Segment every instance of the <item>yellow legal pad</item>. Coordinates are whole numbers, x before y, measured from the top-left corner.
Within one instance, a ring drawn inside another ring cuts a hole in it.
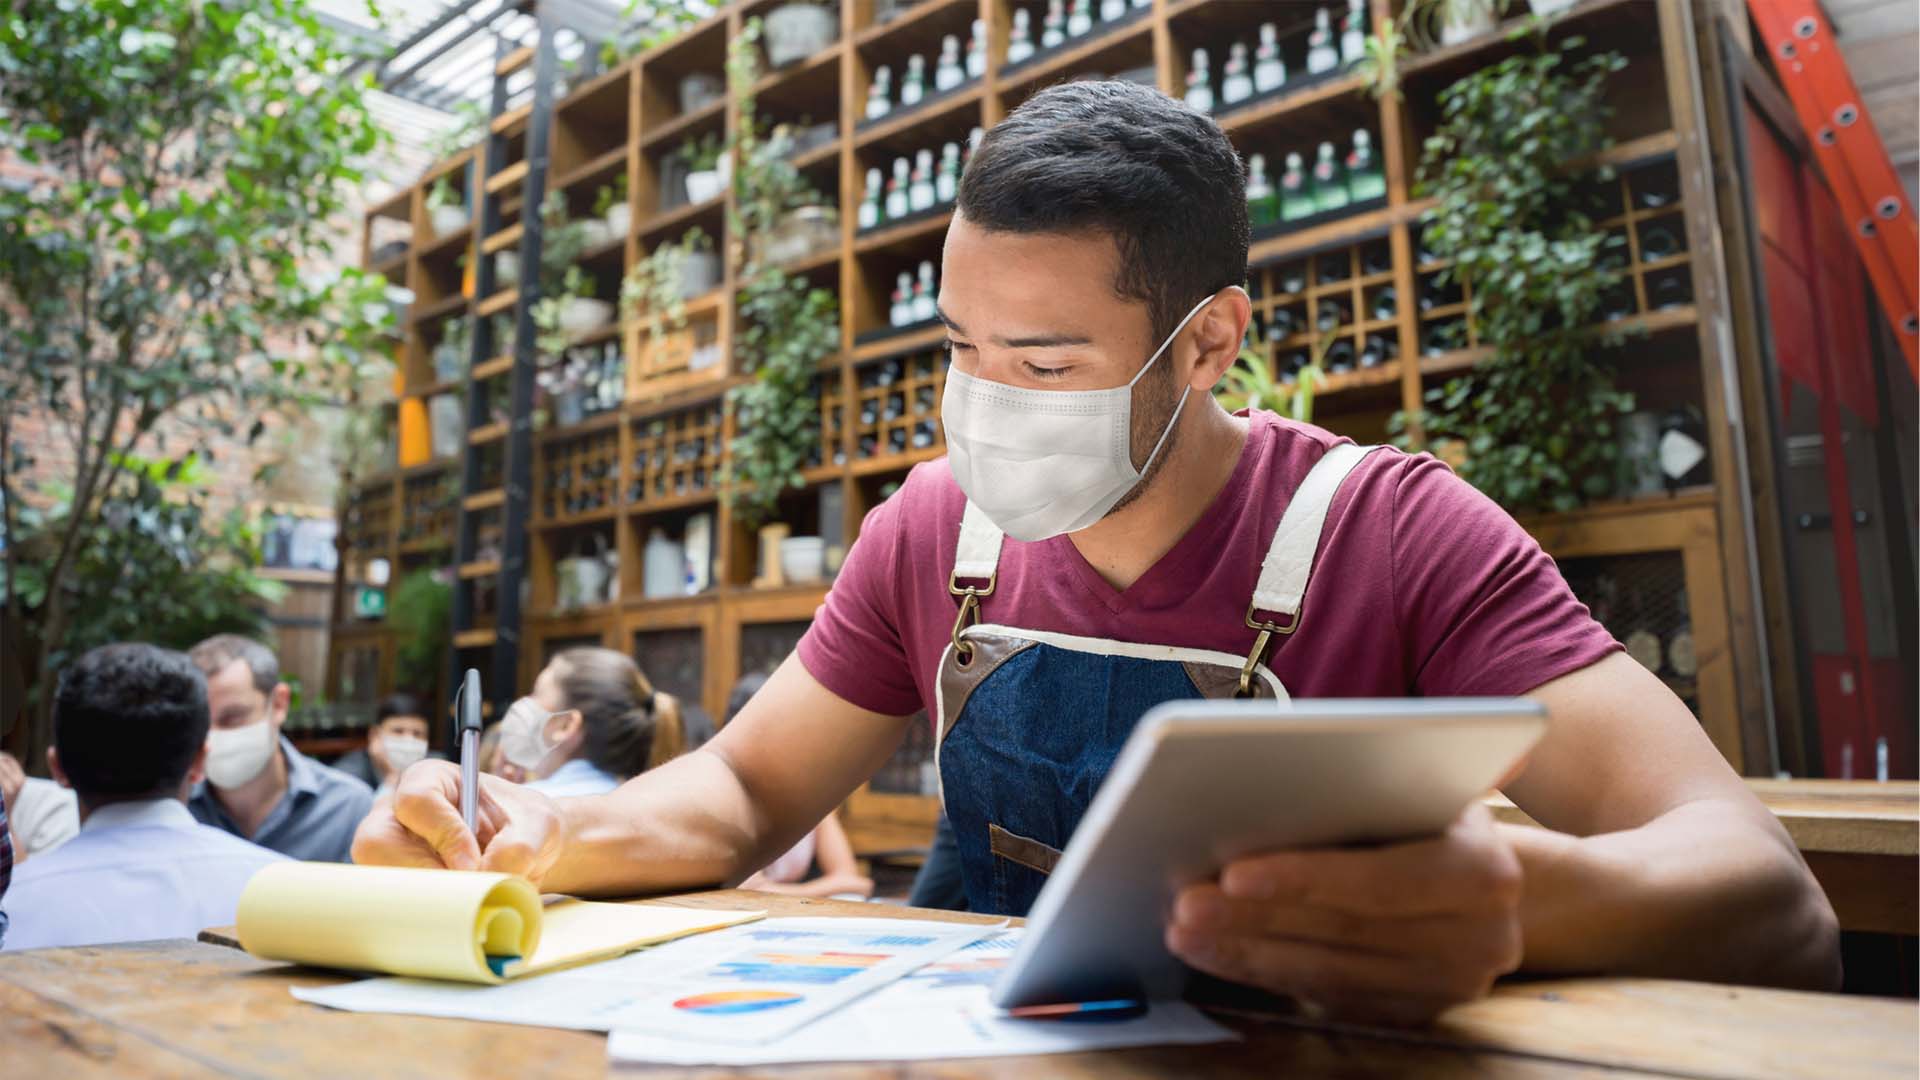
[[[631,950],[762,918],[764,911],[710,910],[559,899],[547,904],[524,878],[498,873],[287,862],[267,866],[252,876],[238,904],[237,923],[241,946],[257,957],[321,966],[487,984],[618,955]]]

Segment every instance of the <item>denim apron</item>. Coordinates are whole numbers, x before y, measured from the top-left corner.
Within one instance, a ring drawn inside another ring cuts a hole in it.
[[[1155,705],[1180,699],[1242,697],[1288,701],[1288,693],[1263,660],[1274,637],[1292,634],[1299,625],[1310,572],[1330,504],[1343,480],[1373,448],[1342,443],[1332,448],[1315,464],[1290,500],[1270,544],[1245,619],[1253,640],[1246,656],[1209,650],[1109,640],[997,625],[983,621],[982,607],[994,590],[1003,534],[969,502],[949,586],[961,605],[951,643],[942,653],[938,690],[936,761],[944,807],[957,839],[970,911],[1025,916],[1138,719]]]

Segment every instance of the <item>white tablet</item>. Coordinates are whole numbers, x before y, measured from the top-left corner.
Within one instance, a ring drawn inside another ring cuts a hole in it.
[[[1408,839],[1442,832],[1470,801],[1500,782],[1546,730],[1546,709],[1527,699],[1341,699],[1296,701],[1288,705],[1254,701],[1183,701],[1155,707],[1136,726],[1031,910],[1024,942],[993,988],[992,1000],[1002,1007],[1123,997],[1160,1000],[1180,993],[1188,971],[1164,947],[1164,926],[1178,888],[1216,874],[1225,863],[1246,855],[1285,848]]]

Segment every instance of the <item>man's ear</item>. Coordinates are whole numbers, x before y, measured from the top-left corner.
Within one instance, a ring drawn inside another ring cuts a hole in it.
[[[61,786],[69,789],[73,788],[59,762],[57,750],[49,746],[46,752],[46,760],[51,778]]]
[[[279,722],[283,723],[285,719],[290,706],[291,692],[290,686],[284,682],[279,682],[269,696],[269,702],[273,714],[279,717]]]
[[[184,783],[183,791],[189,791],[203,780],[205,776],[205,767],[208,749],[204,740],[196,752],[187,772]]]
[[[1194,337],[1196,355],[1189,385],[1196,392],[1209,393],[1237,360],[1251,316],[1251,302],[1247,293],[1239,286],[1230,286],[1220,291],[1209,305],[1195,319],[1196,327]]]

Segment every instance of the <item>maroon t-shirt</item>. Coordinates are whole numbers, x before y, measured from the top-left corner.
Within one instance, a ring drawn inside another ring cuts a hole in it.
[[[1620,647],[1572,594],[1553,562],[1512,518],[1435,458],[1384,449],[1371,454],[1348,476],[1331,504],[1295,634],[1276,638],[1267,661],[1292,698],[1505,695],[1521,693],[1600,659]],[[1243,622],[1263,558],[1290,496],[1325,450],[1345,438],[1257,411],[1232,476],[1188,533],[1128,589],[1115,591],[1063,536],[1031,543],[1004,541],[996,591],[982,603],[983,621],[1026,629],[1245,654],[1256,635]],[[959,609],[947,590],[965,499],[943,458],[916,467],[896,494],[870,512],[843,568],[797,650],[803,665],[827,688],[856,706],[886,714],[934,713],[938,663]]]

